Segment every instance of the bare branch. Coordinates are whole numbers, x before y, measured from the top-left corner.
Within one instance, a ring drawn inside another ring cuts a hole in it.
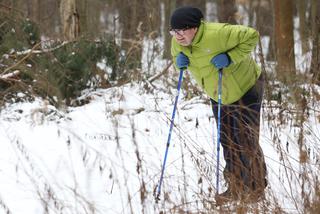
[[[15,64],[7,68],[1,73],[2,75],[7,74],[5,73],[11,70],[19,65],[24,61],[29,58],[32,54],[33,50],[40,46],[41,42],[39,43],[38,43],[35,45],[33,47],[30,52]]]

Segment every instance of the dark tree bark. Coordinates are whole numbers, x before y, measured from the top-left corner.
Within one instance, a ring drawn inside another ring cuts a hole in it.
[[[196,0],[198,1],[190,0],[176,0],[176,3],[177,7],[184,6],[190,6],[199,8],[203,13],[205,16],[206,12],[206,0]]]
[[[234,24],[237,24],[236,18],[235,14],[236,16],[237,9],[235,4],[235,0],[218,0],[218,18],[219,22]]]

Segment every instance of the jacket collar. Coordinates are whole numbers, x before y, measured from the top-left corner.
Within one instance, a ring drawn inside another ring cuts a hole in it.
[[[199,26],[195,36],[191,44],[191,46],[194,46],[198,44],[201,40],[203,35],[204,29],[204,23],[202,20],[200,25],[201,26]]]

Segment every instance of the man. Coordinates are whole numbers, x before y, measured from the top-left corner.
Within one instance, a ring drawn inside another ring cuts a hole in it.
[[[264,195],[264,190],[267,185],[266,174],[266,167],[263,153],[259,144],[260,111],[263,93],[263,78],[260,69],[250,55],[254,49],[259,39],[259,35],[257,31],[251,28],[239,25],[233,25],[218,23],[209,23],[203,21],[203,14],[199,9],[187,6],[178,8],[174,11],[171,17],[171,28],[170,33],[173,37],[171,51],[175,64],[178,69],[183,69],[188,68],[195,80],[203,89],[211,99],[213,111],[216,121],[218,108],[217,104],[218,98],[218,70],[223,68],[222,87],[221,128],[221,143],[226,164],[223,174],[228,187],[226,191],[216,196],[216,201],[221,202],[239,200],[249,200],[254,202],[260,200]]]

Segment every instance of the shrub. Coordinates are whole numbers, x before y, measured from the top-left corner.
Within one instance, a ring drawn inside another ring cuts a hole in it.
[[[83,39],[65,44],[57,43],[53,45],[54,46],[50,51],[38,50],[38,54],[32,53],[25,61],[14,68],[21,71],[19,78],[24,86],[30,86],[27,91],[21,85],[10,93],[17,93],[21,91],[48,99],[50,103],[58,106],[63,101],[68,105],[81,94],[81,91],[87,88],[94,88],[110,86],[109,79],[105,71],[98,68],[97,63],[103,60],[108,68],[116,73],[119,66],[118,59],[118,49],[110,36],[97,41],[90,41]],[[3,93],[8,92],[7,89],[13,86],[0,82],[0,87]],[[5,63],[16,63],[9,58]],[[17,56],[21,58],[26,56]],[[27,41],[34,41],[30,39]]]

